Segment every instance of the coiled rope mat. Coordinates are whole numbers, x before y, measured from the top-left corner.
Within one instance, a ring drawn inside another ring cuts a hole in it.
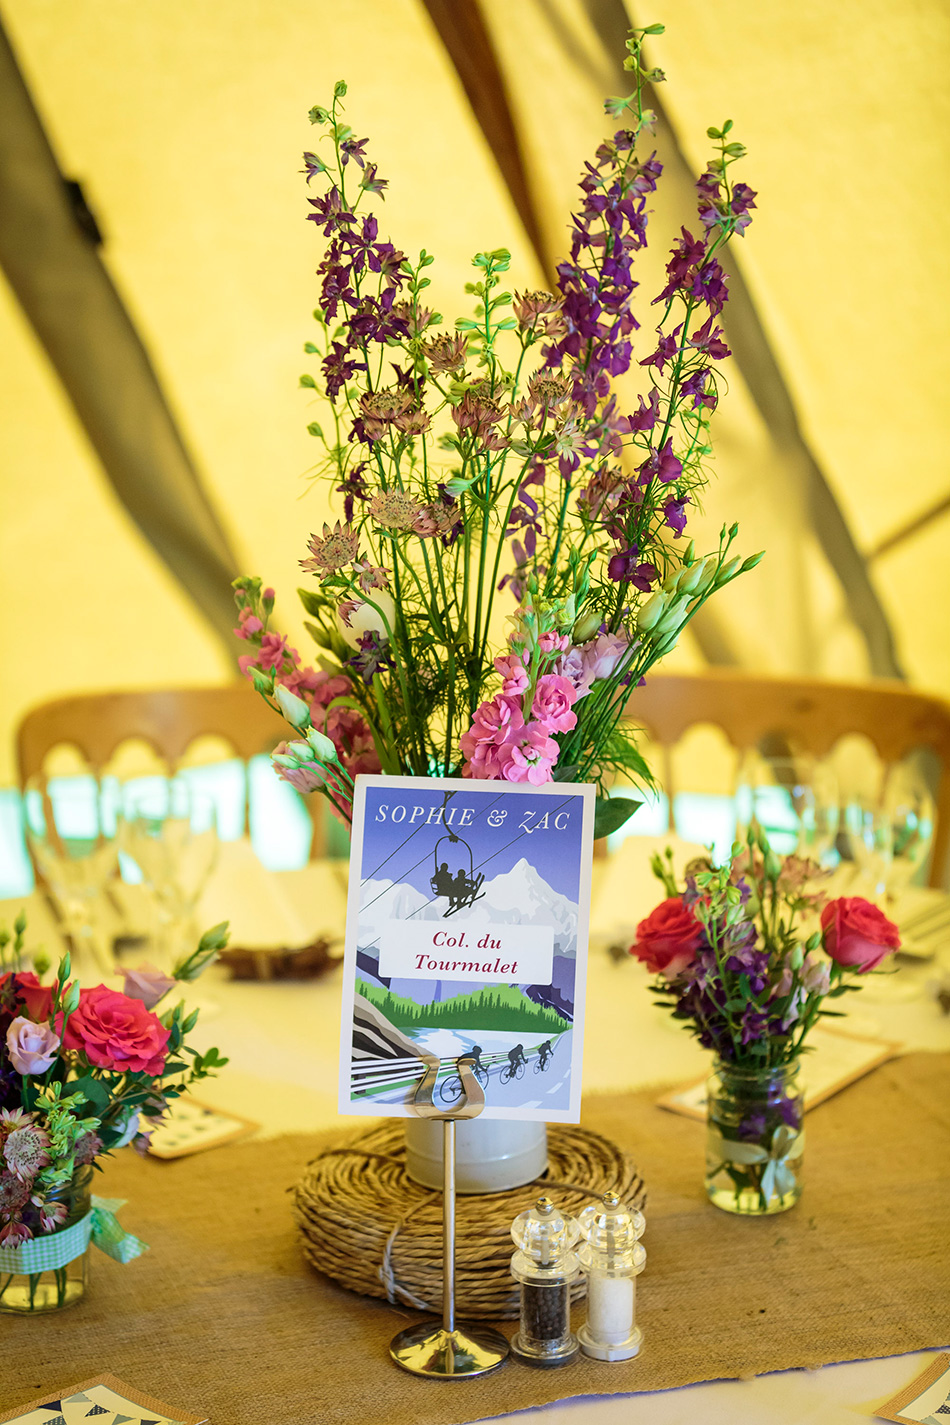
[[[441,1310],[442,1256],[442,1195],[415,1183],[406,1172],[404,1125],[397,1121],[375,1127],[344,1146],[328,1149],[313,1161],[293,1190],[294,1209],[306,1257],[312,1266],[352,1291],[425,1310]],[[548,1125],[548,1169],[536,1182],[505,1192],[456,1198],[456,1306],[468,1318],[507,1319],[518,1315],[518,1293],[509,1269],[514,1247],[510,1234],[511,1220],[536,1200],[542,1190],[550,1191],[560,1208],[576,1212],[594,1197],[614,1190],[624,1203],[644,1208],[645,1187],[632,1161],[610,1140],[577,1125]],[[573,1289],[575,1300],[584,1293],[582,1280]]]

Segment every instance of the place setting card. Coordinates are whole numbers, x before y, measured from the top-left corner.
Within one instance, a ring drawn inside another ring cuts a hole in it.
[[[363,776],[356,783],[345,952],[339,1108],[342,1113],[409,1117],[413,1096],[428,1071],[435,1069],[431,1102],[448,1111],[463,1095],[457,1060],[465,1056],[484,1093],[483,1118],[577,1122],[580,1115],[581,1068],[595,790],[592,786],[554,783],[535,788],[500,781]]]
[[[809,1037],[810,1052],[803,1054],[801,1062],[804,1093],[804,1109],[808,1111],[900,1053],[903,1046],[900,1042],[857,1035],[819,1023],[813,1027]],[[698,1080],[667,1092],[657,1099],[658,1106],[694,1119],[706,1121],[706,1076]]]
[[[950,1420],[950,1355],[941,1352],[908,1386],[875,1409],[875,1417],[903,1425],[946,1425]]]
[[[82,1425],[89,1420],[98,1425],[210,1425],[209,1417],[181,1410],[142,1392],[109,1374],[103,1374],[59,1392],[37,1398],[0,1417],[4,1425]]]

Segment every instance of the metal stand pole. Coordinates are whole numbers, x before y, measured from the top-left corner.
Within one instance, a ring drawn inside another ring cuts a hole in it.
[[[456,1175],[455,1171],[456,1129],[455,1117],[439,1115],[443,1123],[443,1295],[441,1324],[432,1320],[424,1321],[397,1334],[390,1344],[390,1354],[397,1364],[411,1373],[436,1379],[464,1378],[484,1374],[499,1367],[509,1354],[508,1342],[504,1335],[488,1327],[455,1325],[455,1305]]]

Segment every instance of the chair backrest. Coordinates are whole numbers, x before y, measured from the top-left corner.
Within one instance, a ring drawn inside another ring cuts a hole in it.
[[[75,745],[93,771],[100,772],[121,743],[132,738],[146,741],[172,770],[178,765],[191,743],[201,736],[214,735],[228,742],[242,762],[271,749],[289,733],[285,723],[247,683],[237,683],[216,687],[130,691],[77,695],[45,703],[26,714],[17,732],[17,755],[21,784],[42,770],[46,756],[59,745]],[[311,857],[325,854],[325,825],[322,800],[312,795],[305,799],[314,829]]]
[[[654,675],[630,694],[625,715],[644,727],[663,751],[666,791],[672,792],[670,748],[694,725],[708,723],[718,726],[738,753],[754,749],[769,735],[785,736],[798,749],[821,757],[829,754],[840,739],[854,732],[868,737],[885,764],[891,764],[920,749],[930,749],[939,757],[940,768],[936,799],[937,816],[930,874],[931,885],[943,885],[950,845],[950,705],[937,698],[909,690],[900,683],[881,680],[858,685],[779,677],[757,676],[731,670],[714,670],[696,674]]]

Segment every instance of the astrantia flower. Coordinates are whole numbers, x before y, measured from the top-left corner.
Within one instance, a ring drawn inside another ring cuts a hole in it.
[[[24,1181],[10,1170],[0,1171],[0,1218],[4,1218],[10,1214],[18,1211],[29,1201],[31,1189],[28,1183]]]
[[[386,433],[387,426],[406,414],[412,405],[412,396],[409,391],[396,387],[365,393],[360,400],[360,405],[363,427],[368,438],[374,440],[382,438]]]
[[[397,489],[376,492],[370,503],[370,513],[375,521],[384,528],[397,529],[410,529],[421,509],[421,505],[409,495]]]
[[[40,1207],[40,1221],[43,1232],[48,1233],[54,1231],[64,1223],[68,1215],[68,1209],[65,1203],[59,1202],[44,1202]]]
[[[467,353],[467,339],[462,335],[451,335],[443,333],[423,343],[423,349],[430,368],[434,372],[458,372],[464,367]]]
[[[0,1230],[0,1246],[14,1248],[31,1239],[33,1235],[31,1230],[24,1223],[15,1220],[10,1222]]]
[[[10,1170],[24,1182],[32,1182],[38,1171],[50,1163],[50,1156],[47,1151],[50,1147],[50,1138],[44,1130],[33,1124],[15,1129],[6,1139],[3,1149],[3,1156]]]
[[[338,520],[332,529],[326,522],[323,527],[323,538],[312,535],[308,544],[312,557],[301,561],[301,568],[308,572],[321,573],[333,573],[356,559],[358,552],[358,532],[349,526],[342,526]]]
[[[513,309],[520,327],[524,330],[532,327],[539,318],[557,312],[560,308],[560,299],[548,292],[539,290],[525,293],[515,293],[513,301]]]

